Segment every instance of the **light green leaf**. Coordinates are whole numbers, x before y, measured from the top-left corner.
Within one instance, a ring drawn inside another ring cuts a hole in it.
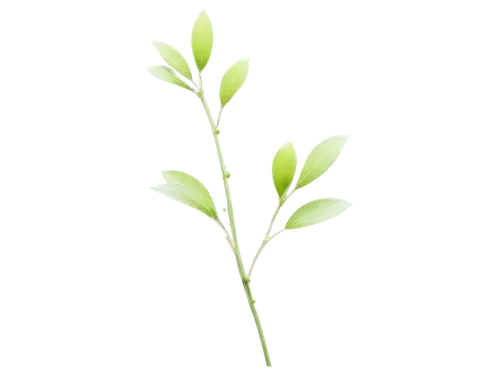
[[[148,68],[148,71],[154,76],[159,79],[176,85],[194,92],[196,91],[179,78],[176,74],[171,68],[164,66],[156,65],[158,66],[152,66]]]
[[[295,149],[291,141],[281,147],[276,154],[273,160],[272,169],[273,179],[276,190],[280,198],[285,195],[293,180],[296,169],[297,161]]]
[[[297,189],[304,187],[325,173],[336,160],[341,152],[349,136],[345,136],[334,136],[325,140],[316,146],[311,152],[307,158],[298,180],[296,188]]]
[[[193,27],[192,34],[192,49],[194,58],[200,74],[207,64],[210,58],[211,53],[213,44],[213,30],[211,22],[208,16],[204,10],[202,10],[199,15]]]
[[[153,41],[152,43],[157,50],[168,65],[181,74],[189,80],[193,79],[189,66],[184,58],[181,53],[174,48],[167,44],[161,42]]]
[[[290,218],[286,224],[285,229],[297,229],[320,223],[333,218],[337,216],[346,210],[351,206],[351,203],[340,199],[326,198],[320,199],[308,203],[299,208]]]
[[[196,209],[204,213],[208,216],[214,219],[218,218],[217,212],[214,203],[210,194],[203,184],[198,180],[192,176],[186,173],[178,171],[163,171],[162,174],[167,183],[150,188],[170,198],[178,201]]]
[[[221,106],[224,107],[231,99],[242,86],[246,79],[248,72],[250,60],[248,57],[244,59],[240,60],[234,64],[227,70],[222,79],[220,87],[220,94]]]

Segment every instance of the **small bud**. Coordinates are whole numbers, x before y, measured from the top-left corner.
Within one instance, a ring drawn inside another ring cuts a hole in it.
[[[220,134],[220,130],[218,129],[216,129],[215,131],[215,135],[216,133],[217,135]]]
[[[244,281],[249,282],[249,283],[253,282],[253,276],[246,276],[245,274],[245,278]]]
[[[226,172],[225,177],[226,178],[230,178],[231,177],[231,173],[230,172]]]
[[[254,304],[255,304],[256,300],[255,302],[255,299],[251,299],[251,303]]]

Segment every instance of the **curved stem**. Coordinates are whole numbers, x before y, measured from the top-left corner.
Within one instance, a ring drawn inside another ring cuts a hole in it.
[[[274,213],[267,231],[261,244],[254,258],[248,273],[248,277],[250,277],[254,267],[261,253],[266,245],[270,241],[279,234],[283,232],[285,228],[274,234],[273,236],[269,237],[271,231],[275,220],[281,208],[284,204],[291,196],[296,190],[294,188],[289,195],[284,197],[285,198],[280,199],[277,209]]]
[[[199,78],[200,87],[198,95],[201,100],[211,127],[217,151],[224,183],[227,202],[227,208],[230,221],[232,235],[232,239],[234,246],[233,250],[235,255],[238,269],[252,314],[254,318],[258,331],[266,362],[267,366],[271,367],[271,363],[265,339],[260,320],[254,305],[255,301],[252,295],[249,283],[250,279],[246,275],[241,256],[236,231],[235,220],[228,180],[230,176],[227,172],[223,158],[218,135],[216,131],[216,126],[214,122],[204,95],[201,75],[200,73]],[[221,109],[219,116],[220,119]]]
[[[250,277],[254,267],[262,251],[267,244],[271,239],[269,236],[269,234],[271,230],[278,213],[282,205],[282,204],[281,200],[277,208],[274,213],[267,231],[261,244],[254,258],[248,273],[248,277]]]

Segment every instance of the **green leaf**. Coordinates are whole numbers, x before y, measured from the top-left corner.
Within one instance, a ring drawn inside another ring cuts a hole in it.
[[[161,42],[153,41],[152,43],[157,50],[168,65],[181,74],[189,80],[193,79],[189,66],[184,58],[181,53],[174,48],[167,44]]]
[[[276,154],[273,160],[272,169],[273,179],[276,190],[280,198],[285,195],[293,180],[296,169],[297,161],[295,149],[291,141],[281,147]]]
[[[192,176],[186,173],[178,171],[163,171],[162,174],[167,183],[150,188],[170,198],[178,201],[196,209],[204,213],[213,219],[217,219],[218,217],[214,203],[210,194],[203,184],[198,180]]]
[[[246,79],[248,72],[250,60],[248,57],[244,59],[240,60],[234,64],[227,70],[222,79],[220,87],[220,94],[221,106],[224,107],[231,99],[242,86]]]
[[[297,189],[304,187],[325,173],[336,160],[341,152],[349,136],[345,136],[334,136],[325,140],[316,146],[311,152],[307,158],[298,180],[296,188]]]
[[[171,68],[164,66],[156,65],[158,66],[152,66],[148,68],[148,71],[154,76],[159,79],[176,85],[189,90],[195,92],[195,90],[179,78],[176,74]]]
[[[207,64],[210,58],[211,53],[213,44],[213,31],[211,22],[204,10],[202,10],[199,15],[193,27],[192,34],[192,49],[194,58],[200,74]]]
[[[333,218],[337,216],[346,210],[351,206],[351,203],[340,199],[326,198],[320,199],[308,203],[299,208],[290,218],[286,224],[285,229],[297,229],[320,223]]]

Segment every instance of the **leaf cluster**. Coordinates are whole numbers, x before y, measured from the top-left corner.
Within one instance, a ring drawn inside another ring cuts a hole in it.
[[[193,80],[191,70],[186,60],[178,50],[164,42],[154,41],[152,43],[168,66],[157,65],[147,68],[152,75],[161,80],[189,90],[195,93],[199,93],[199,89]],[[204,10],[200,12],[193,27],[191,39],[192,51],[195,63],[200,74],[205,68],[210,60],[213,44],[213,30],[211,22]],[[250,58],[244,58],[233,64],[225,73],[222,78],[219,91],[219,95],[222,109],[229,102],[245,82],[249,70]]]
[[[326,172],[338,158],[349,136],[331,136],[315,146],[306,159],[294,188],[290,191],[295,176],[297,165],[297,156],[293,143],[289,142],[282,146],[277,152],[272,163],[272,177],[279,200],[279,208],[296,191],[310,184]],[[186,60],[178,50],[163,42],[155,41],[152,43],[168,66],[158,65],[149,67],[149,72],[155,77],[193,92],[199,96],[201,92],[201,73],[206,67],[210,59],[213,45],[213,28],[206,12],[202,11],[197,18],[193,27],[191,38],[191,44],[194,61],[200,75],[200,88],[195,84],[191,70]],[[177,171],[165,171],[161,172],[167,183],[151,188],[162,194],[198,210],[220,223],[214,203],[210,194],[203,184],[191,175]],[[302,206],[293,213],[285,225],[285,229],[296,229],[320,223],[335,217],[349,208],[351,204],[345,200],[332,198],[325,198],[312,201]],[[221,110],[225,107],[245,83],[249,71],[250,59],[245,58],[236,62],[226,71],[221,80],[219,91]]]

